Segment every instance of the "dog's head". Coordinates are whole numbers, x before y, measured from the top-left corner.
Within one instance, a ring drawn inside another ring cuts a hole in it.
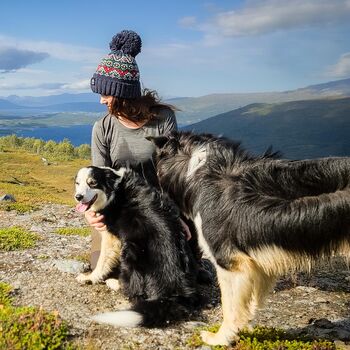
[[[161,181],[168,174],[178,174],[181,170],[182,176],[189,178],[201,167],[206,163],[207,157],[207,146],[206,148],[207,135],[199,135],[188,132],[173,132],[166,136],[152,137],[148,137],[148,140],[152,141],[156,147],[156,159],[158,175]]]
[[[88,166],[80,169],[77,174],[75,180],[75,199],[78,203],[75,209],[80,212],[84,212],[88,210],[92,210],[97,212],[103,209],[114,199],[115,193],[125,173],[125,168],[121,168],[117,171],[111,168],[105,167]]]

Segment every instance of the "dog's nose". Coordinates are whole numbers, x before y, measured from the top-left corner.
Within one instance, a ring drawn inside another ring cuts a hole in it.
[[[77,194],[76,193],[75,198],[77,201],[81,201],[83,199],[83,195],[79,194]]]

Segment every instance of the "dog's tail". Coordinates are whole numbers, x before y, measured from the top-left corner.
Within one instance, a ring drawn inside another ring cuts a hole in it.
[[[177,297],[149,300],[141,300],[136,303],[128,310],[123,310],[99,314],[91,318],[98,323],[104,323],[119,327],[129,327],[127,328],[144,327],[150,328],[157,327],[164,327],[175,321],[178,321],[183,319],[189,314],[190,310],[199,306],[200,302],[198,296],[189,298]]]

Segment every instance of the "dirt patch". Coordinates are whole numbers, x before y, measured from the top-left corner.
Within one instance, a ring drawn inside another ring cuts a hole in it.
[[[202,312],[193,314],[189,320],[165,329],[119,329],[91,322],[90,316],[105,311],[109,311],[128,307],[128,302],[120,293],[109,290],[105,285],[80,285],[75,279],[75,274],[60,271],[57,267],[57,261],[68,259],[79,259],[89,251],[90,237],[60,235],[55,233],[57,228],[86,226],[83,218],[70,207],[50,204],[35,212],[19,215],[14,212],[0,212],[0,228],[12,226],[20,226],[37,233],[41,238],[34,248],[21,251],[0,252],[0,280],[10,284],[15,288],[15,305],[24,305],[41,306],[48,311],[56,311],[70,324],[72,338],[79,343],[88,346],[92,349],[189,349],[185,341],[192,335],[195,328],[208,324],[219,323],[221,319],[221,310],[219,302],[219,292],[217,286],[203,286],[202,291],[208,298],[208,304]],[[309,274],[302,273],[280,279],[274,291],[268,299],[265,308],[259,312],[255,324],[287,329],[298,334],[305,332],[334,340],[341,340],[341,347],[347,348],[346,341],[350,339],[350,271],[342,258],[335,258],[331,264],[320,264]]]

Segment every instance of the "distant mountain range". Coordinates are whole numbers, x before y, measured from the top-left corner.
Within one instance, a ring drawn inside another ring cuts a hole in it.
[[[180,124],[185,125],[195,123],[210,117],[254,103],[278,103],[292,101],[305,100],[322,99],[328,97],[346,97],[350,96],[350,79],[345,79],[334,81],[289,91],[279,92],[247,93],[213,94],[205,96],[197,97],[179,98],[166,101],[173,104],[181,110],[177,114]]]
[[[338,156],[350,156],[350,78],[283,92],[249,93],[215,94],[199,97],[179,97],[164,101],[173,104],[181,110],[177,114],[178,123],[180,127],[200,132],[207,132],[224,135],[237,140],[242,140],[244,146],[255,153],[261,153],[271,145],[284,153],[285,157],[294,159],[303,158],[312,158],[331,155]],[[72,142],[76,144],[82,141],[90,143],[91,125],[106,112],[106,107],[100,104],[98,95],[91,93],[67,94],[37,97],[27,97],[11,96],[0,99],[0,136],[16,133],[20,135],[42,138],[57,136],[59,132],[59,127],[72,127]],[[68,130],[63,128],[60,133],[68,135]],[[77,129],[81,135],[78,140]]]
[[[179,110],[177,113],[178,124],[183,125],[192,124],[213,116],[235,109],[240,108],[252,103],[276,103],[301,100],[321,99],[327,97],[345,97],[350,96],[350,79],[343,79],[322,84],[314,85],[295,90],[280,92],[246,93],[212,94],[199,97],[181,97],[165,100],[165,102],[175,105]],[[92,93],[70,94],[64,94],[48,96],[34,97],[21,97],[13,95],[0,99],[0,115],[30,116],[50,113],[69,112],[85,112],[102,113],[106,111],[106,106],[100,105],[98,95]],[[56,118],[58,124],[60,118]]]
[[[259,155],[272,145],[274,150],[280,150],[286,158],[297,159],[314,158],[328,156],[350,156],[350,97],[347,98],[330,98],[319,100],[298,101],[270,104],[256,103],[212,117],[195,124],[184,127],[184,129],[202,133],[211,133],[224,136],[235,140],[242,141],[244,147]]]

